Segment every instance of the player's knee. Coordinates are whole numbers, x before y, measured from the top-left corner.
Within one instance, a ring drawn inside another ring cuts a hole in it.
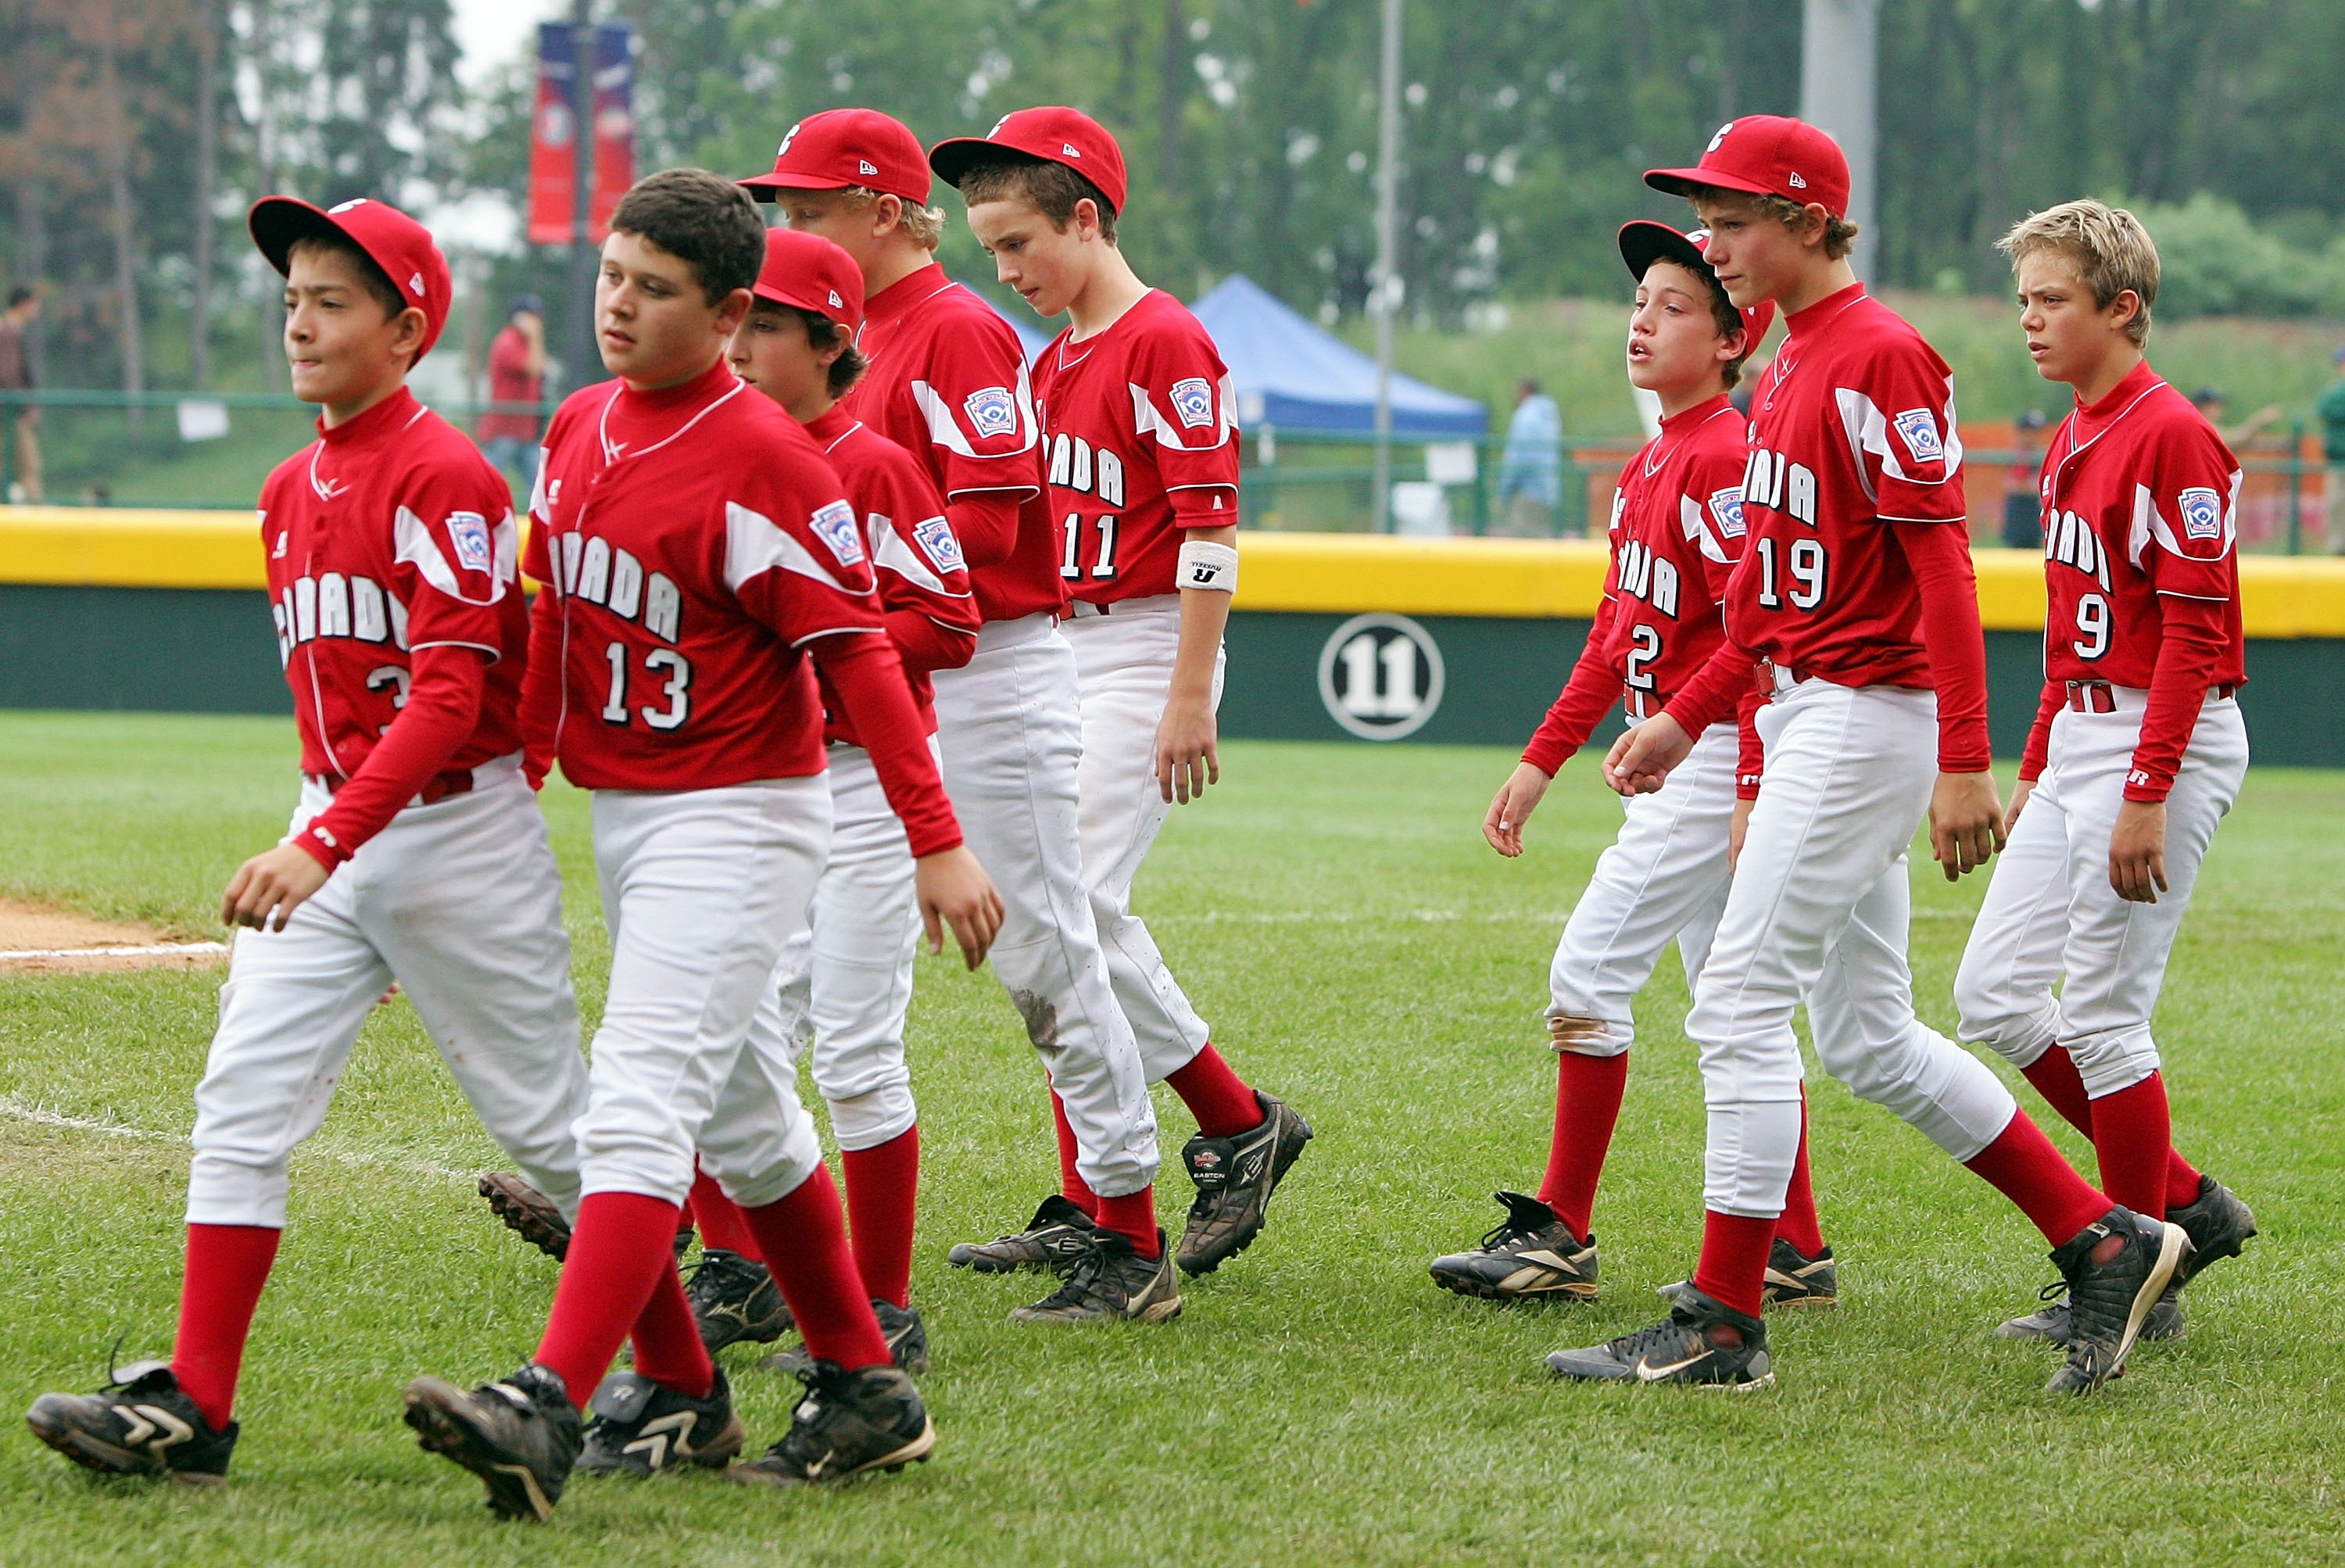
[[[837,1098],[826,1097],[835,1137],[841,1150],[857,1150],[874,1147],[900,1136],[916,1124],[917,1107],[908,1081],[886,1084],[858,1095]]]
[[[2090,1098],[2098,1099],[2130,1088],[2161,1069],[2161,1058],[2147,1024],[2101,1032],[2060,1042],[2070,1056]]]

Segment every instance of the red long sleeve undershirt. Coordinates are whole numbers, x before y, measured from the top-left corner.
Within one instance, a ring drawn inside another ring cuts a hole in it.
[[[1991,767],[1992,750],[1988,736],[1985,647],[1978,609],[1976,584],[1966,535],[1959,526],[1942,522],[1893,524],[1916,585],[1921,606],[1921,634],[1937,697],[1940,772],[1976,774]]]
[[[963,837],[942,786],[895,646],[886,634],[865,632],[822,636],[807,647],[838,697],[847,720],[872,759],[888,804],[903,822],[915,859],[958,848]]]
[[[541,588],[533,602],[529,627],[528,665],[523,680],[518,716],[524,743],[523,772],[532,789],[541,789],[555,760],[555,738],[563,693],[563,633],[560,608],[552,591]]]
[[[348,860],[438,774],[474,732],[483,695],[486,657],[477,648],[440,645],[414,651],[407,699],[356,773],[336,790],[331,803],[293,840],[330,871]]]
[[[902,667],[913,676],[928,675],[939,669],[958,668],[967,664],[976,649],[975,631],[946,626],[919,609],[909,607],[885,611],[884,622],[889,640],[897,647]]]
[[[2190,740],[2228,639],[2225,602],[2160,594],[2161,638],[2124,798],[2131,801],[2159,802],[2166,799]]]
[[[1609,595],[1600,601],[1589,634],[1564,687],[1527,746],[1522,759],[1553,778],[1571,754],[1586,745],[1592,731],[1621,694],[1621,678],[1604,652],[1616,613],[1616,600]]]
[[[2047,762],[2049,729],[2055,715],[2065,705],[2065,682],[2047,678],[2040,698],[2038,710],[2031,727],[2018,770],[2018,779],[2032,784],[2039,779]]]
[[[948,496],[944,514],[959,545],[968,568],[977,569],[1009,560],[1016,546],[1022,494],[1019,491],[964,491]]]

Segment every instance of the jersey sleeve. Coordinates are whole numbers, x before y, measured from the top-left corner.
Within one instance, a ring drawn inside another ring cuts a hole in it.
[[[1863,361],[1863,385],[1835,387],[1837,406],[1855,461],[1880,517],[1892,522],[1957,522],[1967,516],[1962,477],[1963,451],[1958,435],[1951,371],[1924,343],[1900,338]]]
[[[911,398],[937,452],[934,466],[948,501],[968,492],[1039,492],[1042,484],[1041,439],[1029,372],[1019,341],[1006,321],[958,315],[939,328],[928,366],[909,383]]]
[[[911,460],[889,461],[865,489],[867,535],[871,545],[878,596],[889,632],[909,668],[956,667],[969,657],[980,622],[961,548],[934,488]]]
[[[2237,595],[2237,508],[2243,478],[2238,463],[2211,429],[2199,429],[2185,438],[2162,443],[2149,484],[2137,484],[2127,551],[2158,595],[2228,602]]]
[[[421,473],[402,487],[393,504],[392,530],[395,581],[407,606],[410,649],[451,646],[477,648],[494,660],[502,655],[502,638],[499,606],[507,594],[518,591],[520,540],[508,491],[485,463]]]
[[[726,501],[720,578],[746,613],[796,647],[827,636],[884,630],[874,568],[859,519],[828,465],[809,453],[802,463],[794,453],[792,475],[755,490],[747,500]]]
[[[1193,332],[1152,334],[1131,363],[1127,379],[1136,444],[1154,457],[1165,494],[1181,527],[1232,526],[1236,524],[1240,462],[1233,379],[1202,329]]]

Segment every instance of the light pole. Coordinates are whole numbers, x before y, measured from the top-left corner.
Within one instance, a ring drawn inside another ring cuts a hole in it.
[[[1372,527],[1382,533],[1391,527],[1391,388],[1394,324],[1401,288],[1396,276],[1397,212],[1397,168],[1400,142],[1400,65],[1403,0],[1383,0],[1379,113],[1379,158],[1376,180],[1376,255],[1369,303],[1376,321],[1376,374]]]
[[[602,370],[595,331],[594,296],[597,258],[591,240],[596,43],[590,0],[574,0],[573,14],[573,79],[571,84],[574,153],[574,227],[570,251],[568,290],[570,299],[569,391],[601,379]]]
[[[1874,233],[1877,148],[1877,28],[1879,0],[1804,0],[1801,117],[1828,132],[1840,145],[1850,165],[1851,184],[1848,217],[1861,230],[1852,260],[1858,276],[1867,278],[1875,248]]]

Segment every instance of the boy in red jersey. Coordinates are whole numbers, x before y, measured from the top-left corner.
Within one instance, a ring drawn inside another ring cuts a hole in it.
[[[743,1442],[722,1374],[707,1356],[669,1256],[697,1158],[740,1209],[814,1357],[789,1434],[736,1479],[779,1483],[837,1479],[925,1457],[935,1438],[919,1395],[890,1359],[846,1242],[837,1195],[790,1075],[745,1038],[827,857],[832,819],[816,666],[865,746],[917,860],[918,899],[933,944],[949,922],[971,967],[982,961],[1000,907],[958,830],[881,612],[859,522],[814,441],[774,404],[740,383],[724,359],[764,257],[764,227],[745,192],[705,170],[672,168],[637,182],[614,212],[595,293],[601,349],[616,380],[573,394],[551,424],[525,569],[543,585],[531,631],[537,665],[523,702],[532,749],[593,793],[595,852],[614,955],[578,1135],[584,1194],[543,1340],[519,1372],[469,1393],[431,1377],[408,1386],[405,1417],[424,1445],[480,1475],[498,1513],[546,1518],[574,1465],[608,1472],[725,1463]],[[634,1369],[603,1380],[623,1341],[633,1339]],[[582,1436],[578,1411],[592,1390],[594,1422]]]
[[[1690,196],[1712,235],[1704,254],[1738,305],[1774,300],[1789,332],[1756,390],[1742,499],[1750,543],[1726,595],[1727,643],[1661,712],[1627,732],[1606,760],[1608,780],[1623,793],[1658,789],[1707,726],[1733,709],[1753,653],[1766,659],[1771,702],[1756,719],[1765,750],[1762,785],[1686,1029],[1700,1047],[1708,1115],[1704,1239],[1698,1273],[1668,1319],[1648,1330],[1548,1359],[1559,1376],[1753,1389],[1773,1379],[1760,1309],[1767,1259],[1799,1143],[1802,1066],[1791,1014],[1806,1003],[1819,1059],[1862,1096],[1891,1108],[2012,1199],[2045,1234],[2071,1295],[2076,1333],[2054,1389],[2087,1391],[2117,1372],[2188,1245],[2180,1229],[2114,1205],[2076,1173],[1985,1065],[1915,1018],[1904,953],[1910,909],[1905,848],[1926,812],[1935,856],[1951,880],[1985,861],[2004,838],[1986,738],[1984,646],[1967,546],[1951,373],[1911,327],[1868,296],[1848,264],[1847,163],[1828,136],[1797,120],[1761,116],[1731,121],[1714,137],[1697,168],[1651,171],[1648,183]]]
[[[563,1213],[576,1209],[581,1180],[570,1126],[588,1100],[556,870],[544,823],[523,776],[518,703],[526,636],[510,491],[470,440],[414,400],[404,380],[438,337],[450,308],[449,270],[428,231],[388,205],[357,200],[326,210],[276,196],[255,205],[249,225],[262,253],[286,277],[284,340],[297,396],[321,406],[319,441],[277,467],[261,492],[260,532],[280,648],[302,742],[303,794],[285,843],[244,863],[228,888],[222,918],[240,930],[198,1102],[188,1205],[187,1266],[173,1359],[123,1369],[99,1396],[46,1395],[29,1411],[34,1431],[69,1458],[97,1471],[218,1481],[238,1438],[231,1408],[245,1341],[286,1220],[288,1155],[319,1127],[362,1022],[390,983],[400,982],[483,1125]]]
[[[930,166],[964,195],[973,233],[995,258],[999,277],[1046,318],[1066,312],[1071,323],[1040,356],[1036,391],[1048,454],[1048,504],[1064,535],[1060,571],[1073,598],[1063,633],[1075,653],[1081,700],[1081,840],[1082,867],[1118,1006],[1133,1029],[1149,1082],[1169,1082],[1200,1123],[1183,1156],[1197,1189],[1175,1259],[1187,1274],[1210,1273],[1259,1235],[1272,1194],[1312,1135],[1308,1125],[1282,1101],[1251,1088],[1227,1066],[1132,905],[1132,883],[1174,800],[1187,803],[1218,778],[1215,711],[1222,683],[1223,636],[1237,576],[1238,442],[1229,377],[1208,334],[1178,301],[1137,279],[1115,239],[1127,187],[1120,148],[1103,127],[1073,108],[1045,107],[1006,115],[984,138],[950,139],[931,150]],[[1077,1168],[1064,1110],[1055,1103],[1064,1199],[1094,1215],[1099,1202]]]
[[[2181,1226],[2194,1245],[2174,1284],[2239,1249],[2257,1228],[2246,1204],[2176,1153],[2151,1015],[2200,863],[2244,779],[2249,747],[2235,695],[2245,677],[2234,525],[2240,466],[2192,402],[2157,376],[2142,353],[2161,271],[2154,242],[2131,213],[2084,199],[2030,216],[2000,242],[2014,262],[2026,343],[2043,377],[2073,387],[2076,404],[2048,443],[2040,478],[2048,596],[2045,689],[2011,807],[2011,838],[1971,933],[1955,987],[1963,1039],[1992,1044],[2095,1145],[2103,1185],[2117,1202]],[[2006,1336],[2066,1340],[2071,1306],[2061,1302],[2004,1325]],[[2143,1330],[2167,1339],[2182,1331],[2179,1297],[2170,1288]]]
[[[983,623],[972,659],[934,680],[943,775],[974,846],[1001,888],[1008,914],[993,961],[1071,1123],[1065,1136],[1084,1184],[1101,1198],[1096,1217],[1054,1196],[1022,1232],[982,1247],[955,1247],[950,1261],[985,1270],[1055,1268],[1068,1271],[1067,1287],[1040,1308],[1018,1308],[1020,1320],[1167,1320],[1181,1309],[1176,1274],[1156,1219],[1152,1183],[1160,1163],[1155,1118],[1132,1026],[1118,1007],[1082,871],[1077,779],[1083,742],[1075,656],[1056,624],[1066,605],[1060,533],[1044,498],[1041,443],[1024,354],[1009,324],[933,261],[943,214],[926,204],[932,179],[925,152],[907,127],[873,110],[837,109],[807,117],[784,137],[772,172],[744,183],[775,200],[790,227],[829,238],[854,258],[866,280],[866,318],[857,343],[871,368],[841,405],[848,413],[909,451],[929,473],[966,557]]]
[[[1661,709],[1725,640],[1720,604],[1746,536],[1740,498],[1748,427],[1728,395],[1774,317],[1771,301],[1739,312],[1699,249],[1706,237],[1641,220],[1623,227],[1618,243],[1637,287],[1626,354],[1629,382],[1660,398],[1661,430],[1623,469],[1610,514],[1611,565],[1591,633],[1568,683],[1485,817],[1483,834],[1500,855],[1520,856],[1523,828],[1560,769],[1617,701],[1634,722]],[[1538,1194],[1497,1193],[1507,1217],[1476,1248],[1434,1260],[1434,1282],[1457,1293],[1502,1301],[1535,1298],[1595,1300],[1599,1270],[1589,1216],[1621,1103],[1635,1032],[1631,1003],[1671,939],[1678,942],[1690,991],[1727,899],[1733,833],[1758,792],[1760,764],[1750,719],[1759,704],[1755,691],[1700,737],[1667,792],[1628,799],[1623,830],[1600,858],[1562,933],[1551,968],[1548,1027],[1558,1062],[1556,1113],[1547,1169]],[[1818,1229],[1808,1176],[1804,1129],[1762,1291],[1767,1305],[1831,1305],[1836,1298],[1836,1265]]]

